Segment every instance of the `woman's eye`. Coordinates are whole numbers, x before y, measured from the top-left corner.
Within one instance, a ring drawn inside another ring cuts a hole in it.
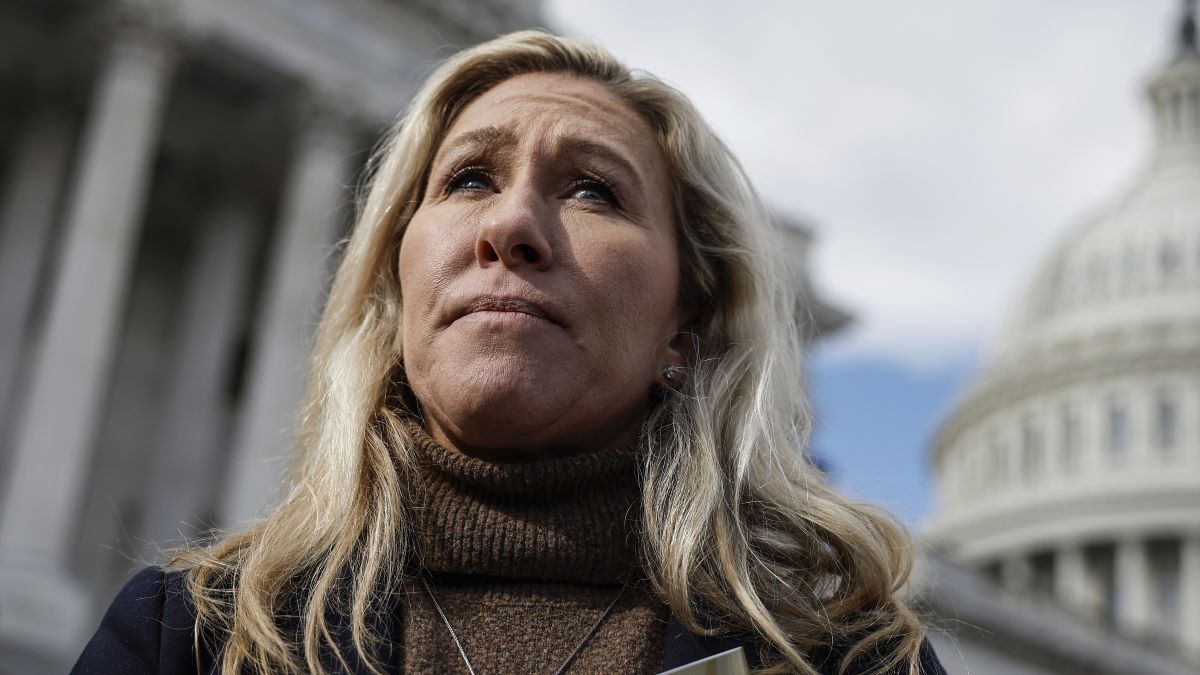
[[[447,193],[461,190],[484,191],[494,191],[494,185],[492,179],[484,171],[477,169],[466,169],[455,174],[449,179],[446,189]]]
[[[571,198],[602,202],[613,207],[618,207],[618,202],[613,189],[606,185],[598,181],[592,180],[584,180],[577,183],[572,187]]]

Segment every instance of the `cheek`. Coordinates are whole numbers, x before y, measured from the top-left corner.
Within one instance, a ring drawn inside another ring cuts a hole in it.
[[[412,312],[411,304],[421,296],[420,290],[420,270],[414,269],[415,261],[413,239],[410,232],[406,232],[401,244],[396,262],[398,269],[398,277],[400,281],[402,310],[402,317],[406,331],[409,324],[409,319]]]
[[[433,284],[437,253],[430,244],[430,240],[420,222],[415,217],[403,235],[397,261],[401,290],[403,346],[406,356],[423,342],[422,335],[427,331],[422,321],[430,316],[430,305],[436,294]]]
[[[601,299],[611,331],[625,335],[626,341],[654,345],[670,331],[670,319],[677,304],[679,278],[677,257],[673,253],[673,242],[650,238],[633,244],[626,242],[594,242],[588,251],[583,252],[587,274]]]

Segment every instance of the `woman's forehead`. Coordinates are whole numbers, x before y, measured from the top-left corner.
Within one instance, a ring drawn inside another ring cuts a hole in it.
[[[644,169],[645,173],[656,173],[663,164],[657,141],[647,121],[636,111],[599,82],[570,75],[535,73],[510,78],[490,89],[467,106],[452,125],[438,154],[444,155],[465,144],[482,145],[490,149],[540,145],[581,147],[588,144],[609,149]]]
[[[565,112],[602,113],[627,124],[633,122],[645,124],[638,113],[618,97],[604,84],[595,80],[564,73],[529,73],[512,77],[493,86],[469,104],[460,119],[473,110],[477,115],[482,111],[494,111],[508,109],[542,109],[547,112],[559,107]]]

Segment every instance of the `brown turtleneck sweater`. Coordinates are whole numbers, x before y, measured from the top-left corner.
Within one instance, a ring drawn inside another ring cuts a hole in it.
[[[438,600],[477,673],[555,673],[619,593],[620,600],[571,663],[570,673],[657,673],[661,668],[666,608],[643,589],[631,526],[637,522],[639,497],[636,453],[627,447],[557,460],[526,463],[490,463],[456,453],[435,443],[415,423],[409,426],[416,439],[424,504],[414,513],[420,562]],[[468,671],[447,628],[418,579],[407,585],[402,623],[405,673],[463,673]]]

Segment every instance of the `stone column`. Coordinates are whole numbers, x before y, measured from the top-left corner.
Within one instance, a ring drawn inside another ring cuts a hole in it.
[[[289,174],[284,189],[280,220],[275,240],[270,246],[269,270],[258,312],[251,349],[247,393],[235,429],[221,521],[223,526],[237,526],[255,517],[277,493],[282,473],[290,457],[293,424],[303,392],[310,340],[319,315],[319,296],[328,275],[327,264],[344,206],[348,201],[347,186],[357,168],[350,159],[353,149],[354,130],[345,117],[335,114],[331,107],[306,104]]]
[[[185,287],[172,375],[153,455],[142,536],[146,543],[145,557],[153,559],[161,545],[180,545],[183,538],[195,536],[212,524],[201,520],[210,516],[224,464],[230,419],[225,390],[248,292],[253,241],[258,225],[255,212],[245,200],[225,199],[201,222]]]
[[[34,110],[20,136],[9,169],[9,179],[0,202],[0,441],[5,445],[0,451],[0,460],[6,469],[8,454],[8,423],[15,413],[12,409],[20,369],[28,342],[33,305],[40,276],[55,227],[56,213],[70,159],[71,141],[70,121],[60,112],[52,110]]]
[[[1180,585],[1181,599],[1181,618],[1179,634],[1182,638],[1186,650],[1196,659],[1200,660],[1200,532],[1188,532],[1181,541],[1181,581]]]
[[[107,379],[109,365],[149,182],[152,155],[158,134],[172,57],[168,42],[148,27],[119,35],[100,70],[84,131],[75,181],[67,197],[60,257],[51,284],[43,337],[30,374],[27,407],[16,424],[14,455],[0,521],[0,637],[48,653],[65,654],[78,649],[91,619],[86,596],[71,578],[69,567],[78,513],[84,490],[94,429]]]
[[[1078,544],[1071,544],[1060,547],[1056,554],[1054,587],[1055,599],[1062,606],[1074,612],[1085,614],[1092,612],[1094,608],[1088,607],[1089,597],[1086,563],[1083,549]]]
[[[1137,538],[1130,537],[1118,541],[1116,553],[1116,589],[1118,606],[1116,616],[1118,624],[1122,629],[1133,634],[1142,634],[1151,626],[1151,598],[1150,579],[1147,548],[1145,542]]]

